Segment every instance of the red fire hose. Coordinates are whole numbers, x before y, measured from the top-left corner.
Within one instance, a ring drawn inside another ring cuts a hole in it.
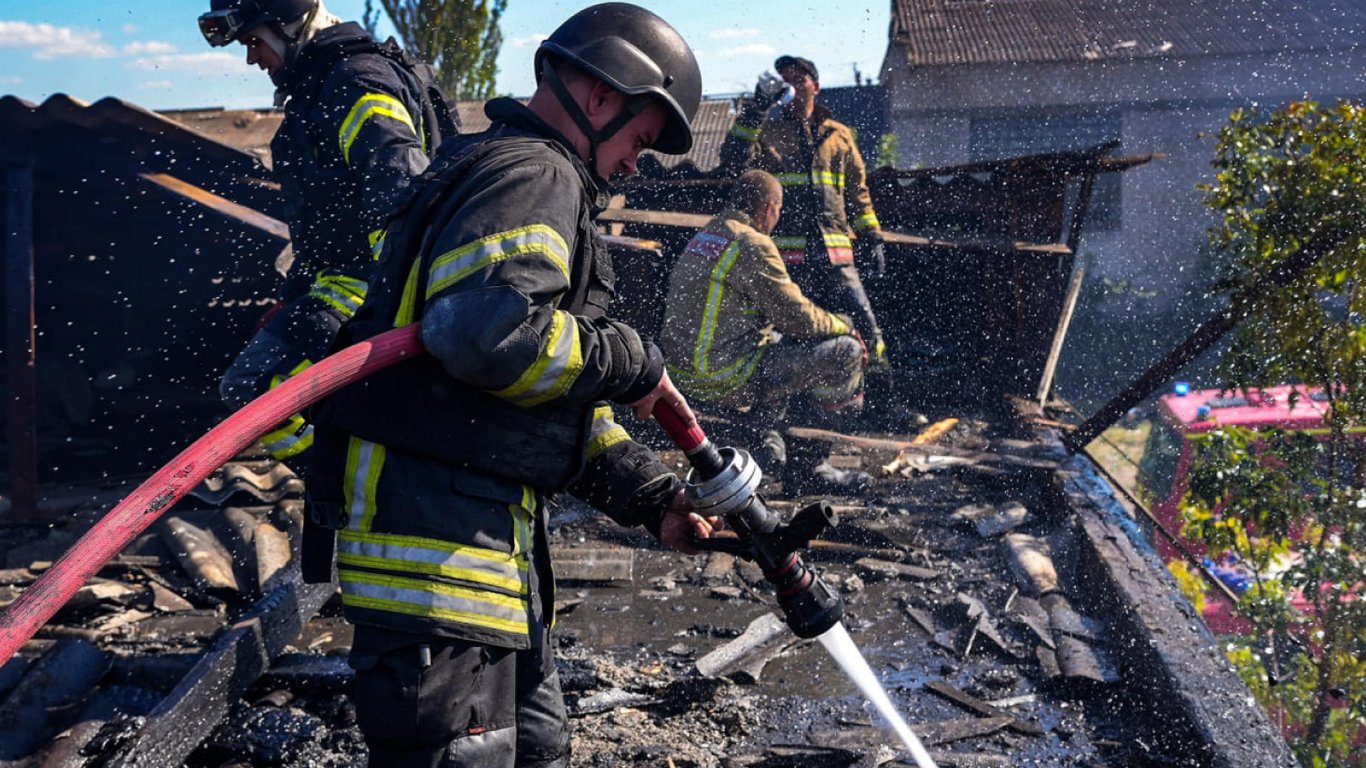
[[[4,663],[79,590],[87,580],[209,474],[276,425],[342,387],[402,360],[425,352],[420,340],[420,324],[389,331],[328,357],[255,400],[207,433],[148,479],[108,513],[0,615],[0,666]]]

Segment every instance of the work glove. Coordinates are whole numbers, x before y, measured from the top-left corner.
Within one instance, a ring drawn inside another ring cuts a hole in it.
[[[766,109],[776,103],[789,103],[794,95],[793,87],[772,72],[766,71],[759,76],[756,85],[753,100],[754,105],[761,109]]]
[[[890,370],[890,363],[887,353],[887,345],[880,331],[875,337],[869,353],[869,369],[875,371],[885,371]]]
[[[882,233],[878,230],[869,230],[859,234],[854,243],[856,266],[862,277],[881,278],[886,276],[885,242]]]

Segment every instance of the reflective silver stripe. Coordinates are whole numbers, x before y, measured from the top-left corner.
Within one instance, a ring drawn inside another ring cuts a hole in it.
[[[528,407],[542,403],[563,395],[576,381],[584,366],[577,322],[573,315],[560,310],[554,310],[551,327],[540,353],[533,362],[513,384],[491,393],[522,407]]]
[[[587,458],[591,460],[612,446],[631,439],[626,430],[615,422],[613,413],[611,408],[607,406],[598,406],[594,411],[587,448]]]
[[[518,634],[526,634],[529,630],[529,600],[525,597],[512,597],[426,580],[339,569],[339,577],[343,590],[343,603],[350,606],[413,616],[428,617]]]
[[[345,473],[344,502],[348,510],[348,529],[362,532],[369,531],[376,511],[376,490],[386,454],[385,446],[352,437],[349,444]]]
[[[529,594],[528,565],[525,557],[467,545],[421,537],[343,530],[338,535],[338,564],[393,571],[398,573],[435,575],[495,588],[513,594]]]
[[[526,254],[540,254],[550,259],[564,277],[569,280],[569,249],[562,237],[549,226],[537,224],[484,237],[437,257],[429,270],[426,298],[430,299],[444,289],[493,264]]]

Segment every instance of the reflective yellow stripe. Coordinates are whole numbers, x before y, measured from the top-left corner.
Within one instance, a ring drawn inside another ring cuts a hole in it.
[[[563,395],[576,381],[583,369],[584,363],[580,346],[578,325],[574,317],[566,312],[555,309],[547,337],[540,352],[534,361],[512,385],[491,393],[522,407],[528,407],[542,403]]]
[[[344,503],[348,511],[348,529],[354,531],[369,532],[376,509],[376,490],[386,455],[386,448],[382,445],[351,437],[349,443],[345,472]]]
[[[338,310],[348,320],[362,304],[368,289],[367,283],[362,280],[345,276],[320,273],[310,290],[309,295],[323,301]]]
[[[523,496],[520,504],[510,504],[508,508],[514,523],[514,554],[524,556],[532,550],[532,518],[535,513],[537,505],[537,497],[534,490],[523,484]]]
[[[721,303],[725,292],[725,279],[738,258],[740,251],[739,242],[733,242],[723,253],[711,273],[707,300],[692,360],[694,370],[700,375],[705,376],[710,368],[709,354],[713,341]]]
[[[342,585],[344,605],[402,614],[434,618],[512,633],[525,634],[529,632],[529,602],[527,598],[515,598],[437,582],[339,569],[339,579]]]
[[[845,176],[842,172],[822,171],[812,171],[813,183],[817,185],[837,187],[841,190],[844,186]]]
[[[737,123],[733,125],[729,132],[730,135],[751,143],[757,142],[759,138],[760,132],[760,128],[749,128]]]
[[[809,185],[811,176],[807,173],[779,173],[774,175],[782,186],[786,186]]]
[[[826,246],[834,248],[852,248],[852,243],[851,238],[847,235],[839,233],[828,233],[823,233],[823,239]]]
[[[462,544],[422,537],[344,530],[338,534],[338,563],[375,569],[434,575],[490,586],[515,594],[525,595],[529,593],[528,564],[524,557]]]
[[[386,230],[382,229],[378,229],[371,232],[368,236],[368,240],[371,250],[371,255],[374,260],[378,260],[381,256],[386,234]]]
[[[295,414],[281,427],[262,436],[261,442],[270,454],[278,460],[284,460],[295,456],[309,449],[313,443],[313,427],[305,421],[301,415]]]
[[[402,327],[414,323],[414,318],[416,299],[420,278],[421,259],[417,259],[413,263],[408,275],[402,295],[400,305],[395,321],[395,327]]]
[[[832,313],[828,313],[832,324],[832,334],[837,335],[844,335],[850,332],[849,328],[840,317]]]
[[[611,408],[607,406],[598,406],[594,411],[586,455],[590,461],[612,446],[629,440],[630,436],[625,429],[616,423]]]
[[[704,375],[700,375],[669,365],[670,375],[677,385],[691,397],[695,396],[703,400],[719,398],[733,393],[745,384],[754,373],[762,358],[765,348],[760,346],[751,351],[727,368]]]
[[[876,229],[881,227],[878,219],[874,212],[870,212],[857,218],[853,223],[854,228],[859,230],[868,229]]]
[[[305,451],[313,445],[313,429],[300,414],[295,414],[278,427],[262,436],[260,440],[269,453],[278,460],[288,459]],[[274,389],[290,378],[297,375],[312,365],[311,361],[305,358],[286,374],[276,374],[271,379],[268,389]]]
[[[374,116],[388,117],[405,125],[416,135],[414,123],[405,106],[393,96],[381,93],[370,93],[361,97],[352,108],[339,129],[339,142],[345,163],[350,166],[349,151],[364,125]]]
[[[493,264],[526,254],[540,254],[550,259],[568,281],[569,249],[560,234],[547,225],[537,224],[526,227],[490,235],[462,246],[436,258],[430,269],[426,295],[428,299],[451,285]]]

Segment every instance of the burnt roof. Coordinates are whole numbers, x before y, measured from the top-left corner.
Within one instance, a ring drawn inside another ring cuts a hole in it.
[[[892,45],[902,47],[911,66],[1102,60],[1156,57],[1185,57],[1358,47],[1366,28],[1366,4],[1341,0],[893,0]]]

